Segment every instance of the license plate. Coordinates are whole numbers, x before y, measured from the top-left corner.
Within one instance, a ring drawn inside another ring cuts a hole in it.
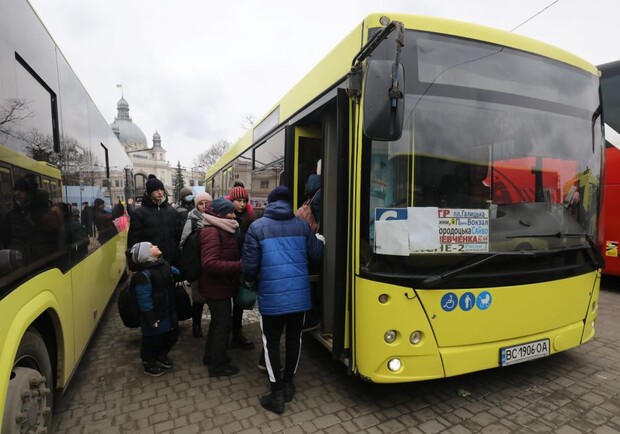
[[[548,356],[550,352],[550,339],[545,339],[524,344],[502,348],[500,350],[500,360],[501,366],[506,366]]]

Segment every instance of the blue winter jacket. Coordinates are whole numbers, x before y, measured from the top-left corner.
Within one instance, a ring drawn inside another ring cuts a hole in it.
[[[256,282],[258,293],[259,310],[262,315],[281,315],[309,310],[312,306],[308,267],[309,260],[315,262],[321,259],[324,244],[316,238],[307,222],[295,216],[289,203],[285,201],[275,201],[266,206],[263,216],[251,224],[246,235],[242,257],[242,262],[244,279],[249,282]]]

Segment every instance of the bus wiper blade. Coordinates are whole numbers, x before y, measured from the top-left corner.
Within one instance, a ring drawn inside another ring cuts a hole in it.
[[[430,287],[448,281],[452,277],[463,272],[474,268],[496,257],[505,254],[502,252],[498,252],[479,260],[466,265],[446,272],[441,274],[432,275],[424,279],[420,284],[424,287]]]
[[[544,237],[551,238],[584,238],[588,244],[590,248],[591,254],[593,261],[598,268],[603,268],[605,261],[602,255],[597,247],[595,241],[586,233],[563,233],[560,231],[557,232],[540,234],[528,234],[508,236],[506,238],[512,239],[513,238],[546,238]]]

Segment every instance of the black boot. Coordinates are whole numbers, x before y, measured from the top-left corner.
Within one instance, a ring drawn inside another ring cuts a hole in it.
[[[192,326],[192,333],[195,338],[199,338],[203,336],[200,322],[196,323],[194,322]]]
[[[200,303],[192,303],[192,333],[195,338],[199,338],[203,336],[201,326],[202,315],[203,309],[204,304]]]
[[[292,381],[290,382],[284,382],[284,391],[283,389],[284,397],[284,401],[288,403],[292,401],[294,397],[296,390],[294,383]]]
[[[282,414],[285,410],[284,391],[282,390],[275,390],[271,394],[260,397],[260,402],[262,407],[268,410],[278,414]]]

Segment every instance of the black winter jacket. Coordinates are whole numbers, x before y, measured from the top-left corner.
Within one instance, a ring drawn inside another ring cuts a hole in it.
[[[177,226],[178,212],[170,206],[166,199],[158,206],[145,192],[141,206],[135,209],[131,216],[130,225],[128,236],[127,248],[130,249],[135,243],[148,241],[158,246],[166,260],[172,264],[176,264],[176,256],[178,244],[177,233]]]

